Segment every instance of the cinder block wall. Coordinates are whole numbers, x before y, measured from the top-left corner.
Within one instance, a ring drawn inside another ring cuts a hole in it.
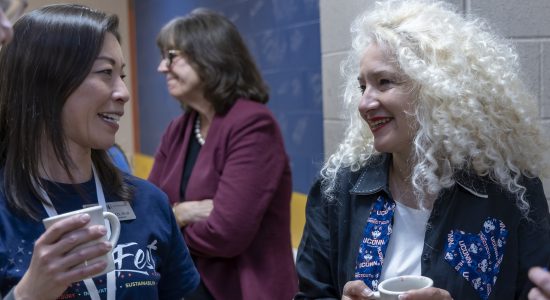
[[[533,94],[538,97],[540,121],[550,136],[550,0],[530,0],[526,1],[508,0],[446,0],[465,13],[470,13],[485,19],[504,36],[513,40],[519,53],[525,80],[532,89]],[[352,20],[374,0],[348,0],[344,1],[320,0],[321,46],[322,56],[324,128],[325,157],[328,157],[336,148],[341,139],[345,124],[341,117],[341,89],[343,81],[340,75],[339,66],[340,62],[346,55],[351,43],[349,28]],[[550,179],[543,179],[547,196],[550,195]]]

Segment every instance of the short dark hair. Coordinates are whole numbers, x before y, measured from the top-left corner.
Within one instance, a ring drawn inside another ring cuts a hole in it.
[[[81,5],[65,4],[47,6],[30,12],[19,19],[14,25],[14,40],[0,50],[0,165],[4,170],[4,187],[8,203],[16,210],[35,218],[39,215],[34,206],[29,204],[28,199],[35,197],[44,201],[36,185],[44,186],[39,174],[39,164],[46,158],[41,157],[41,144],[45,140],[50,142],[57,160],[61,163],[68,175],[72,179],[70,168],[73,164],[67,150],[62,122],[62,110],[67,99],[76,90],[89,74],[96,58],[99,54],[106,34],[111,33],[120,41],[117,15],[110,15]],[[92,149],[92,160],[107,191],[117,194],[125,200],[129,200],[131,196],[131,189],[123,180],[122,176],[113,165],[105,150]]]
[[[223,15],[205,8],[199,8],[184,16],[173,19],[162,28],[157,38],[157,43],[161,51],[173,49],[180,50],[201,79],[205,98],[212,103],[216,113],[225,114],[238,98],[243,98],[262,103],[267,103],[269,96],[268,88],[261,75],[244,41],[235,25]]]

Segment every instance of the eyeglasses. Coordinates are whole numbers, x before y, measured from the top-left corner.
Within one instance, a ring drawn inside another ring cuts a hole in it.
[[[9,21],[13,23],[22,15],[26,8],[27,8],[28,4],[27,0],[0,0],[0,5]]]
[[[165,65],[169,68],[172,64],[174,59],[182,54],[180,50],[169,50],[164,53],[163,51],[162,58],[163,60],[167,60],[167,65]]]

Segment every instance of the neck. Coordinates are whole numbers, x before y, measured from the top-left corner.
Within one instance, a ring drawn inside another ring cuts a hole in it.
[[[402,203],[407,206],[414,208],[419,208],[418,202],[416,197],[414,191],[411,180],[411,167],[407,160],[402,159],[398,156],[392,156],[392,163],[390,167],[389,174],[389,187],[393,197],[395,201]]]
[[[392,175],[397,177],[400,181],[410,181],[410,177],[412,172],[412,167],[410,163],[408,158],[406,158],[396,155],[392,155],[392,162],[390,176]]]
[[[409,207],[420,209],[420,202],[415,193],[412,183],[412,166],[409,162],[409,160],[399,156],[394,155],[392,158],[392,163],[390,167],[389,180],[389,184],[390,190],[395,201],[397,201]],[[436,195],[425,194],[422,203],[426,208],[431,209],[433,203],[436,199]]]
[[[200,132],[203,137],[206,138],[211,123],[215,115],[215,113],[214,109],[210,103],[210,102],[204,100],[194,105],[193,108],[197,111],[198,115],[198,117],[200,120]]]
[[[71,151],[70,146],[68,150],[70,159],[68,169],[71,175],[71,177],[60,161],[54,154],[52,147],[43,147],[39,169],[39,173],[40,177],[51,181],[62,183],[80,183],[88,181],[92,176],[92,170],[91,149],[78,151]]]

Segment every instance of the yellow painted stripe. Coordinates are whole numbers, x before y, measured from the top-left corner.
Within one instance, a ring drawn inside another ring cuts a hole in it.
[[[307,197],[305,194],[295,192],[292,194],[291,207],[291,235],[293,248],[298,248],[301,239],[305,221],[305,208]],[[153,157],[139,153],[135,153],[133,157],[134,175],[141,178],[146,179],[150,173],[153,163]]]
[[[152,168],[154,159],[150,156],[139,153],[135,153],[133,157],[133,171],[134,175],[140,178],[147,179],[150,172]]]
[[[291,208],[291,232],[292,244],[293,248],[298,248],[298,246],[302,237],[305,221],[305,210],[307,195],[297,192],[292,193]]]

